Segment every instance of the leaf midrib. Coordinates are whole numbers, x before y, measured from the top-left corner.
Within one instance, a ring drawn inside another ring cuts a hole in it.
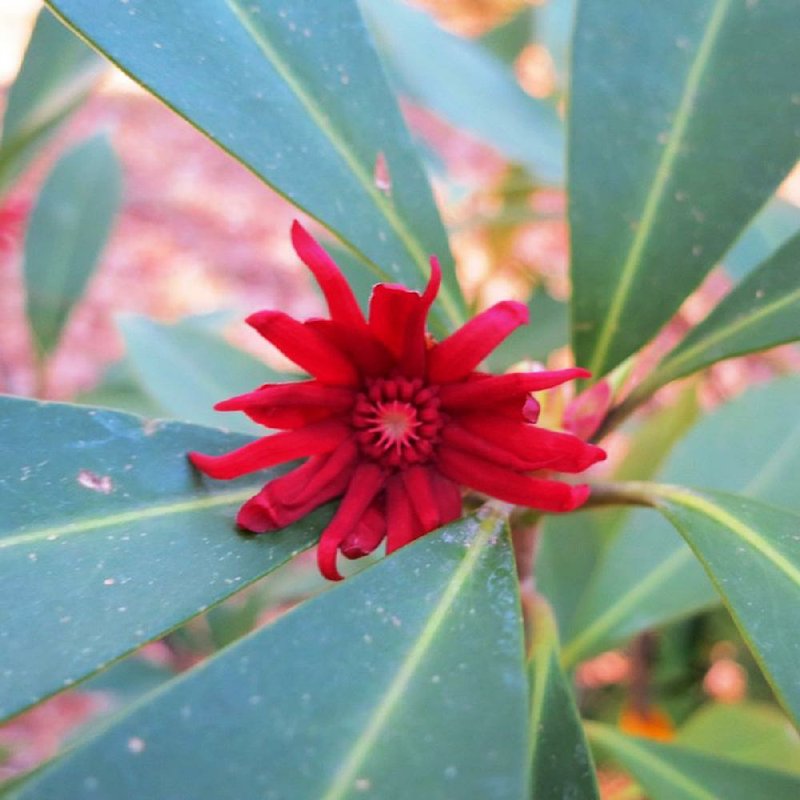
[[[413,262],[425,279],[429,274],[427,258],[418,241],[409,230],[405,222],[377,188],[371,175],[367,173],[347,142],[328,121],[325,115],[318,107],[314,99],[303,87],[302,83],[266,37],[261,34],[240,0],[225,0],[233,15],[273,66],[316,124],[345,162],[370,199],[390,225],[412,258]],[[447,287],[443,285],[439,293],[439,300],[453,323],[458,324],[462,321],[456,304]]]
[[[0,551],[6,549],[39,541],[56,539],[63,536],[77,534],[114,526],[118,526],[150,519],[239,503],[252,496],[253,488],[220,492],[214,495],[157,505],[142,507],[128,511],[97,517],[91,517],[60,525],[50,526],[18,534],[0,538]]]
[[[437,633],[446,620],[447,614],[485,551],[486,546],[499,527],[498,516],[491,515],[481,523],[477,533],[468,546],[463,559],[453,574],[413,645],[401,663],[361,734],[341,761],[342,765],[334,775],[327,791],[320,795],[321,800],[341,800],[352,788],[360,769],[402,698],[407,688],[434,641]]]
[[[635,277],[642,264],[642,256],[656,221],[656,216],[662,201],[685,135],[703,75],[732,0],[717,0],[709,18],[694,60],[687,74],[685,89],[678,106],[668,140],[646,197],[641,218],[621,270],[620,279],[614,292],[608,312],[600,329],[594,354],[588,368],[598,378],[601,374],[600,370],[605,368],[612,337],[619,328],[622,314],[627,304]]]

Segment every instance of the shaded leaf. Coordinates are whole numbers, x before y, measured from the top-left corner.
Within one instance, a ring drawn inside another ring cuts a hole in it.
[[[537,601],[532,616],[533,644],[531,662],[531,707],[530,722],[531,760],[531,798],[538,800],[573,798],[588,800],[599,797],[595,772],[571,688],[561,668],[559,661],[558,637],[554,618],[546,603]]]
[[[512,67],[515,60],[523,49],[535,39],[536,30],[534,9],[530,7],[523,7],[519,12],[513,15],[507,20],[494,27],[480,37],[479,41],[482,46],[500,60]]]
[[[377,40],[400,84],[412,97],[439,114],[451,123],[474,134],[497,149],[510,160],[523,164],[542,180],[556,183],[563,179],[563,137],[560,121],[553,106],[526,94],[519,85],[512,70],[477,44],[439,28],[429,15],[394,0],[360,0],[366,16],[375,30]],[[490,98],[490,113],[486,107],[477,98]]]
[[[102,375],[98,384],[91,389],[81,394],[75,399],[76,403],[130,412],[151,418],[168,416],[167,412],[143,392],[131,365],[126,358],[111,364]]]
[[[800,20],[800,9],[781,0],[677,0],[668,4],[635,0],[587,0],[579,5],[575,34],[569,131],[570,216],[572,237],[573,337],[577,361],[600,378],[651,339],[729,248],[797,161],[800,145],[797,134],[800,117],[795,76],[800,70],[800,53],[794,33]]]
[[[651,511],[637,510],[630,513],[623,529],[609,544],[592,575],[581,584],[583,594],[575,614],[574,623],[564,630],[566,664],[571,664],[614,645],[636,633],[688,615],[719,601],[717,593],[689,548],[668,524]],[[793,476],[800,470],[800,421],[793,425],[786,422],[795,418],[800,378],[786,378],[753,390],[702,418],[678,444],[658,475],[663,480],[738,492],[764,501],[800,510]],[[602,512],[601,520],[617,513],[617,508]],[[560,543],[551,541],[548,545],[556,550]]]
[[[61,157],[45,181],[32,212],[25,236],[23,271],[24,275],[28,317],[39,354],[44,357],[55,348],[71,311],[82,296],[108,238],[120,200],[121,190],[121,177],[119,164],[106,136],[99,135],[80,143]]]
[[[140,316],[126,315],[118,321],[125,343],[132,370],[141,389],[170,416],[186,421],[257,435],[265,433],[265,428],[252,422],[244,414],[215,412],[212,406],[221,400],[253,390],[263,383],[285,381],[288,376],[276,372],[250,354],[231,345],[216,333],[198,327],[189,322],[167,325]]]
[[[0,615],[0,638],[3,642],[3,670],[0,685],[0,718],[9,716],[83,678],[226,597],[313,544],[327,517],[324,510],[275,535],[247,538],[234,532],[234,516],[239,505],[262,485],[270,473],[219,485],[200,478],[185,459],[188,449],[220,453],[247,440],[215,430],[172,423],[154,423],[116,412],[0,397],[0,435],[5,454],[0,469],[0,607],[14,612]]]
[[[159,799],[182,797],[244,798],[267,793],[282,798],[406,797],[412,781],[414,794],[426,798],[472,797],[519,800],[526,784],[525,711],[527,696],[515,570],[509,543],[497,519],[466,519],[433,533],[237,643],[188,674],[26,783],[12,797],[45,800],[132,796]]]
[[[85,98],[105,67],[103,61],[46,10],[42,10],[37,17],[18,75],[9,90],[0,143],[0,193],[6,190],[21,173],[58,128]]]
[[[720,703],[708,704],[693,714],[678,730],[676,740],[679,745],[734,759],[740,762],[789,771],[800,775],[800,735],[782,713],[772,706],[763,703],[746,702],[737,704]]]
[[[267,0],[212,0],[201,4],[179,3],[156,7],[149,2],[108,3],[98,15],[95,0],[50,0],[50,6],[120,67],[287,198],[336,233],[377,275],[420,288],[429,274],[428,255],[439,254],[445,277],[434,322],[443,330],[463,320],[464,308],[445,234],[425,176],[353,0],[331,3],[303,0],[278,6]],[[374,172],[378,154],[383,154],[393,181],[390,195],[375,185]]]
[[[800,795],[800,778],[787,773],[738,762],[732,759],[716,757],[687,748],[624,735],[607,726],[592,723],[586,726],[592,744],[621,764],[636,780],[652,800],[749,800],[759,797],[787,799]]]
[[[781,247],[775,254],[753,271],[724,298],[700,324],[693,328],[685,338],[660,363],[653,374],[642,384],[641,391],[649,393],[662,385],[722,360],[771,347],[800,338],[800,233]]]

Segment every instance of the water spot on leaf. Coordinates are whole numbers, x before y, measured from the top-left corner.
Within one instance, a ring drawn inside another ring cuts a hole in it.
[[[113,490],[113,483],[109,475],[99,475],[89,470],[83,469],[78,472],[77,480],[80,485],[93,491],[96,491],[106,495],[110,494]]]
[[[142,738],[138,737],[130,737],[127,742],[127,748],[131,753],[135,754],[139,754],[143,752],[146,746],[145,742]]]

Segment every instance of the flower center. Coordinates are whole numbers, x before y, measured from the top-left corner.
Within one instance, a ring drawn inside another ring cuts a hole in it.
[[[368,380],[365,391],[358,394],[354,408],[352,422],[363,455],[385,466],[400,468],[412,464],[425,462],[432,456],[442,425],[438,394],[434,387],[425,386],[421,380],[397,377]]]

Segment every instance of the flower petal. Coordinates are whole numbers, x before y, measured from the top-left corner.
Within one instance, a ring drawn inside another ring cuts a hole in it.
[[[439,526],[444,525],[461,517],[463,509],[462,498],[462,494],[460,486],[447,478],[437,471],[433,470],[433,480],[436,498],[439,509]]]
[[[416,539],[425,532],[420,522],[414,513],[401,475],[395,475],[387,481],[386,492],[387,542],[386,553],[391,553]]]
[[[297,255],[312,272],[325,297],[332,319],[345,324],[366,327],[366,320],[347,281],[337,264],[315,239],[311,236],[299,222],[294,220],[291,231],[292,242]]]
[[[336,385],[356,385],[360,379],[354,366],[338,349],[302,323],[281,312],[275,311],[260,311],[249,316],[246,322],[291,360],[324,383]]]
[[[207,455],[195,452],[188,453],[190,460],[199,470],[216,479],[231,479],[294,459],[322,453],[333,450],[352,433],[350,426],[338,420],[326,420],[295,431],[282,432],[252,442],[228,454],[217,456]]]
[[[519,396],[522,402],[530,392],[552,388],[573,379],[589,377],[591,373],[581,368],[571,368],[562,370],[519,373],[511,373],[499,376],[489,376],[476,380],[445,385],[440,388],[440,397],[443,407],[449,409],[472,408],[482,406],[490,406],[495,403],[505,401],[514,396]]]
[[[528,309],[524,304],[514,301],[502,301],[474,317],[458,330],[432,348],[428,354],[428,376],[433,383],[447,383],[463,379],[470,373],[516,328],[528,322]]]
[[[534,452],[530,458],[523,458],[515,454],[501,444],[490,441],[451,421],[442,431],[442,441],[453,448],[484,460],[519,471],[530,471],[548,467],[552,461],[558,457],[548,453],[536,460]]]
[[[440,522],[439,510],[432,481],[433,470],[429,467],[418,465],[414,465],[401,472],[408,499],[419,521],[424,528],[426,532],[433,530],[439,526]]]
[[[338,348],[365,375],[373,377],[388,373],[396,361],[383,344],[375,339],[370,330],[366,327],[360,330],[330,320],[312,319],[303,323]]]
[[[438,452],[438,463],[443,474],[452,480],[503,501],[535,508],[550,512],[564,512],[573,510],[584,503],[589,493],[589,487],[585,485],[575,486],[556,481],[528,477],[443,445]]]
[[[526,423],[519,423],[503,418],[480,414],[465,414],[457,417],[457,423],[469,431],[509,452],[526,462],[540,464],[532,469],[544,467],[563,472],[580,472],[598,462],[606,459],[606,453],[602,448],[584,442],[571,434],[553,431]]]
[[[349,479],[358,457],[358,448],[354,441],[348,436],[332,453],[328,454],[313,475],[309,475],[304,483],[300,484],[292,492],[287,488],[281,495],[281,502],[287,505],[304,505],[319,494],[324,494],[327,500],[339,492],[331,494],[330,485],[337,485],[343,475]]]
[[[275,384],[267,384],[252,392],[223,401],[215,405],[215,410],[226,411],[243,411],[255,422],[273,428],[294,429],[347,411],[354,403],[355,393],[347,387],[330,386],[314,381],[302,381],[297,383]]]
[[[353,474],[342,500],[333,519],[321,536],[317,550],[318,567],[323,576],[332,581],[343,579],[336,566],[337,553],[342,542],[356,526],[376,495],[384,485],[386,475],[377,465],[370,463],[363,463],[358,466]]]
[[[357,559],[372,553],[380,544],[386,535],[386,516],[381,504],[374,500],[364,514],[354,530],[344,539],[340,546],[340,552],[348,559]]]

